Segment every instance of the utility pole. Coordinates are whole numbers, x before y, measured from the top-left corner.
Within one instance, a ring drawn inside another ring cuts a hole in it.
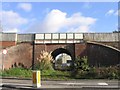
[[[33,39],[32,43],[33,47],[32,54],[32,70],[34,70],[34,65],[35,53],[35,34],[33,34]]]

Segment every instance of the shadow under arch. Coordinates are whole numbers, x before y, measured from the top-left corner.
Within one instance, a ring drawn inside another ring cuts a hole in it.
[[[54,60],[55,60],[56,57],[60,54],[65,53],[71,56],[71,57],[73,61],[73,57],[71,53],[69,53],[71,52],[66,49],[62,48],[57,48],[59,49],[54,50],[51,54]]]
[[[87,50],[88,58],[88,62],[90,66],[100,66],[98,67],[103,66],[117,66],[118,65],[119,67],[120,63],[120,50],[111,46],[96,42],[87,41],[87,46],[88,52]]]
[[[60,54],[64,53],[70,56],[72,60],[72,67],[73,65],[73,61],[74,57],[72,55],[69,50],[62,48],[57,48],[59,49],[55,49],[51,54],[53,58],[54,61],[53,66],[54,70],[55,68],[55,63],[56,57]],[[70,69],[68,70],[71,70],[71,66]]]

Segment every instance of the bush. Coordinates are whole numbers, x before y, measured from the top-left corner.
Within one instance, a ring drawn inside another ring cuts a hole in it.
[[[51,53],[44,51],[42,51],[37,59],[38,62],[37,63],[35,67],[36,69],[45,70],[50,70],[48,69],[53,70],[52,63],[53,59],[52,58]]]
[[[120,79],[120,69],[119,71],[120,68],[117,66],[103,67],[89,67],[88,63],[87,62],[87,57],[82,57],[84,58],[77,57],[75,61],[75,68],[74,73],[73,71],[71,75],[75,78],[84,79]]]
[[[75,77],[76,78],[80,78],[82,76],[85,76],[86,72],[84,72],[89,70],[89,66],[87,61],[87,57],[85,55],[84,57],[80,58],[82,57],[77,57],[74,62],[74,70],[71,74],[71,76]],[[80,74],[81,76],[79,76]]]
[[[88,61],[86,56],[82,57],[83,58],[78,57],[76,58],[74,63],[75,65],[75,69],[77,70],[81,70],[85,71],[89,70],[89,66],[87,61]]]
[[[89,78],[93,79],[97,77],[98,75],[97,71],[96,73],[96,68],[94,67],[92,68],[90,68],[88,72],[87,70],[87,78]]]
[[[112,66],[108,67],[104,67],[96,68],[96,70],[98,74],[98,78],[102,78],[105,79],[103,78],[112,79],[118,79],[119,77],[119,68],[115,66]]]

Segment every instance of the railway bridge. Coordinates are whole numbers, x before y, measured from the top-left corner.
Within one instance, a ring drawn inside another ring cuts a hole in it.
[[[6,69],[17,66],[23,66],[29,68],[32,64],[33,59],[34,59],[36,63],[36,59],[39,55],[41,51],[46,50],[44,51],[52,52],[52,55],[54,59],[60,54],[65,53],[71,57],[74,61],[77,56],[84,57],[82,56],[87,56],[88,58],[88,62],[90,66],[105,66],[116,65],[120,64],[120,46],[119,48],[120,43],[119,39],[120,35],[120,33],[46,33],[28,34],[24,34],[6,33],[2,33],[1,36],[2,37],[1,44],[2,46],[0,54],[2,54],[3,57],[2,58],[1,63],[3,63],[5,69]],[[6,55],[3,55],[2,50],[5,49],[6,47],[7,53]]]

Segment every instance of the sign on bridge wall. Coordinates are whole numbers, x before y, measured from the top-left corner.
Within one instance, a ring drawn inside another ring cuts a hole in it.
[[[81,33],[47,33],[49,34],[45,33],[47,34],[35,34],[35,43],[80,43],[81,41],[82,39],[83,41],[83,34]]]
[[[53,40],[58,39],[83,39],[83,34],[81,33],[51,33],[49,34],[35,34],[35,40],[40,40],[38,39],[42,40],[45,39],[46,40],[51,39],[55,39]]]

